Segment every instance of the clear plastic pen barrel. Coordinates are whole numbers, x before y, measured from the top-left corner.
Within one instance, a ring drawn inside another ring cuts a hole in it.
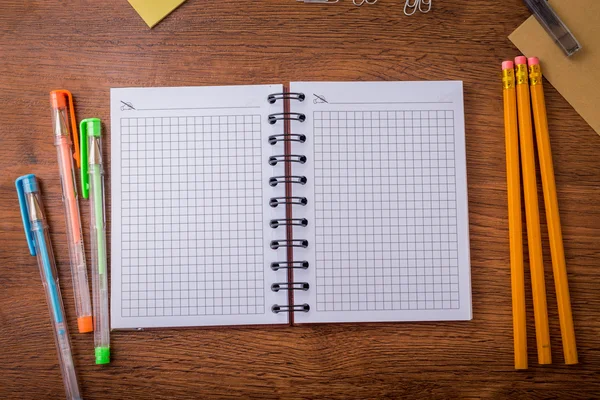
[[[89,183],[91,214],[91,232],[93,280],[94,330],[96,364],[105,364],[110,362],[110,338],[108,292],[108,281],[107,277],[108,271],[106,245],[104,202],[104,189],[101,147],[101,140],[99,136],[89,135],[88,140]]]
[[[73,160],[73,152],[71,140],[71,134],[69,126],[66,106],[52,107],[52,112],[55,143],[57,150],[58,160],[66,218],[67,240],[71,265],[71,270],[78,327],[80,332],[90,332],[92,328],[92,308],[89,289],[81,223],[78,202],[78,197]],[[77,131],[72,133],[76,135]]]
[[[54,333],[55,341],[67,399],[81,399],[72,356],[68,331],[54,258],[39,192],[36,187],[28,187],[25,191],[26,200],[29,213],[32,231],[35,240],[36,254],[50,312]]]

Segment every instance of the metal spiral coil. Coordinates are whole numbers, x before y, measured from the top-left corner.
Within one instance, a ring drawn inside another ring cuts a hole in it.
[[[305,303],[304,304],[292,305],[291,306],[287,305],[279,305],[277,304],[273,305],[271,309],[273,313],[288,312],[307,312],[311,309],[310,308],[309,304]]]
[[[288,99],[293,100],[297,100],[301,102],[305,100],[306,97],[304,93],[286,92],[282,92],[284,93],[276,93],[268,95],[267,100],[270,104],[274,104],[275,103],[279,100],[283,100]]]
[[[280,134],[276,135],[273,135],[269,136],[268,140],[269,144],[274,145],[281,141],[282,142],[288,141],[291,142],[305,143],[306,141],[306,135],[302,134]]]
[[[285,154],[269,156],[268,165],[275,166],[281,163],[286,165],[286,176],[274,176],[269,178],[269,185],[274,188],[280,184],[286,185],[286,195],[291,184],[297,184],[304,185],[308,182],[306,176],[289,174],[291,165],[286,163],[306,164],[307,160],[306,155],[290,154],[290,142],[305,143],[307,139],[305,134],[297,134],[283,133],[269,136],[268,141],[272,146],[281,142],[285,143]],[[307,291],[311,288],[308,282],[291,282],[291,269],[309,269],[309,261],[289,261],[271,262],[271,270],[276,271],[287,268],[289,275],[288,282],[276,282],[271,285],[271,290],[275,292],[286,291],[290,292],[289,302],[292,302],[292,291]],[[290,218],[271,219],[269,225],[273,230],[285,226],[290,233],[293,226],[302,227],[308,226],[308,220],[304,218]],[[269,200],[269,205],[274,208],[280,205],[296,205],[305,206],[309,203],[306,197],[296,196],[284,196],[282,197],[274,197]],[[268,123],[273,125],[280,121],[292,121],[305,122],[306,114],[293,112],[283,112],[268,115]],[[287,239],[283,240],[270,240],[270,247],[275,250],[285,247],[290,248],[307,248],[309,244],[308,240],[302,239]],[[271,105],[278,101],[295,100],[301,102],[306,99],[305,93],[284,92],[269,94],[267,100]],[[302,304],[284,305],[274,304],[271,309],[273,313],[288,312],[308,312],[310,308],[309,304]]]
[[[309,203],[306,197],[296,196],[284,196],[282,197],[274,197],[270,199],[269,204],[270,206],[274,208],[281,204],[288,204],[305,206]]]

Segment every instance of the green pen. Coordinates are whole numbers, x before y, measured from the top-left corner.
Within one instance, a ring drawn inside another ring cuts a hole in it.
[[[81,169],[82,197],[87,199],[90,191],[91,236],[92,254],[92,277],[95,355],[96,364],[106,364],[110,362],[110,333],[109,318],[106,240],[104,202],[104,188],[101,139],[101,120],[97,118],[88,118],[80,122]]]

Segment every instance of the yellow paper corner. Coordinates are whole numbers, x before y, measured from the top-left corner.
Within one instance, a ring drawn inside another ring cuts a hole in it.
[[[154,26],[187,0],[127,0],[130,4],[141,17],[147,25],[151,28]]]

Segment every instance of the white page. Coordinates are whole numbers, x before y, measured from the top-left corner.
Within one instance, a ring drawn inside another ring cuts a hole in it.
[[[294,281],[310,283],[309,290],[295,293],[295,304],[310,304],[310,312],[295,312],[295,321],[299,323],[318,322],[418,321],[433,320],[467,320],[472,319],[463,97],[462,82],[431,82],[291,83],[291,91],[305,93],[306,101],[291,103],[291,110],[306,115],[306,121],[292,123],[292,131],[307,133],[307,142],[295,148],[295,152],[302,152],[309,158],[305,165],[294,165],[294,172],[308,177],[307,186],[294,189],[294,194],[306,196],[309,200],[307,207],[294,213],[294,218],[307,217],[309,226],[295,228],[294,237],[309,239],[309,248],[295,250],[293,259],[310,261],[308,270],[294,270]]]
[[[282,111],[282,103],[268,104],[267,95],[282,91],[282,85],[255,86],[154,88],[120,88],[111,90],[111,182],[112,188],[111,321],[113,329],[219,325],[288,324],[288,313],[275,314],[271,310],[272,304],[287,304],[287,294],[270,291],[272,282],[285,281],[285,271],[274,272],[269,267],[279,254],[269,248],[270,241],[279,236],[269,226],[269,220],[282,212],[268,206],[269,198],[283,194],[283,187],[271,188],[267,182],[272,173],[282,174],[283,166],[270,167],[267,162],[274,149],[268,143],[267,136],[279,133],[281,127],[268,124],[268,114]]]

